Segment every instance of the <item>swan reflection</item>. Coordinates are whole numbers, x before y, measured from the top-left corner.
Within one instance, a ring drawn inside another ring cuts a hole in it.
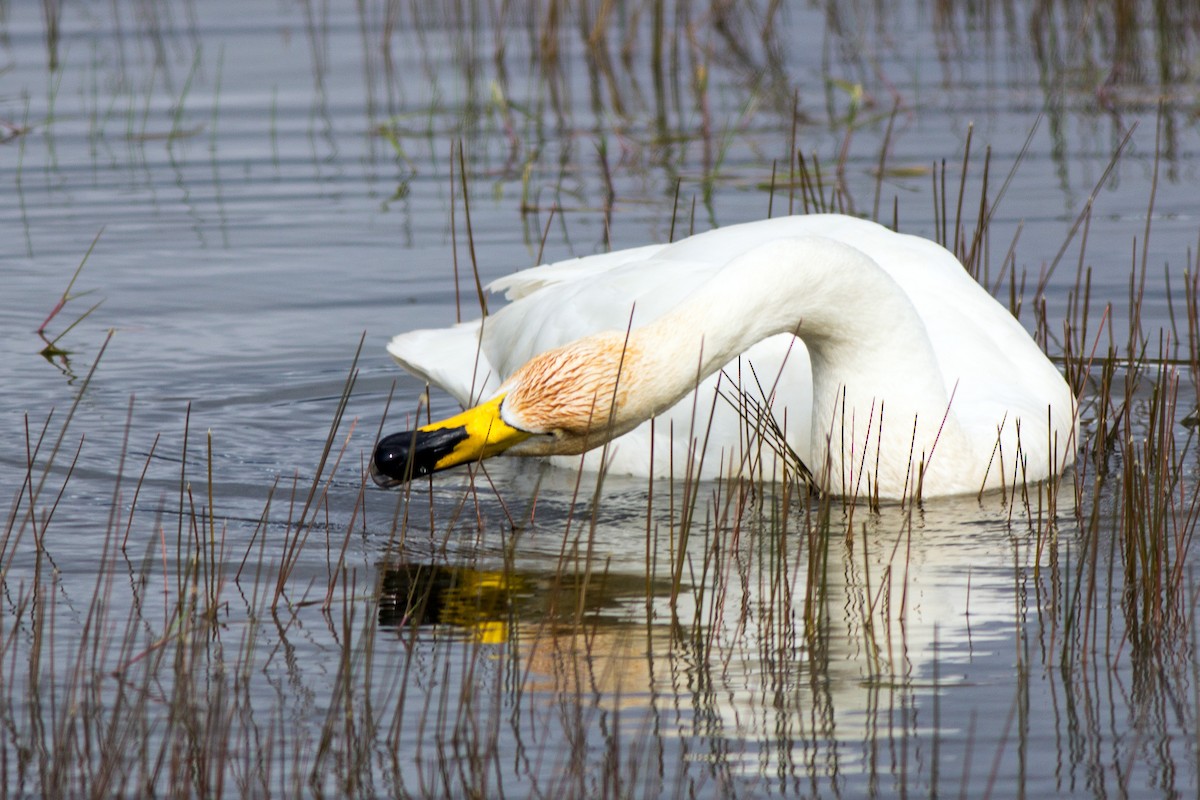
[[[762,498],[730,484],[727,496],[714,497],[681,551],[678,530],[659,520],[652,523],[648,548],[646,515],[622,514],[622,492],[610,491],[603,500],[609,513],[590,530],[591,558],[577,548],[555,547],[551,526],[528,533],[507,564],[477,556],[460,563],[430,558],[390,563],[381,568],[380,623],[416,646],[457,636],[465,645],[454,658],[474,666],[459,676],[507,713],[502,722],[517,743],[581,738],[597,746],[614,735],[643,757],[677,750],[686,764],[703,764],[722,780],[836,780],[847,772],[893,770],[896,758],[921,771],[921,752],[969,734],[963,717],[940,719],[937,699],[954,691],[959,701],[1002,680],[995,664],[1017,662],[1026,569],[1034,555],[1027,533],[1015,531],[1012,511],[998,499],[944,501],[918,509],[886,505],[876,513]],[[665,781],[674,768],[659,767]],[[835,521],[822,523],[823,508]]]

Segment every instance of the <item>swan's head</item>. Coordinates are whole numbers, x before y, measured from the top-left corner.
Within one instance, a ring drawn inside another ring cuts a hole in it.
[[[459,465],[474,462],[503,453],[528,456],[571,455],[582,453],[632,429],[651,413],[638,402],[630,403],[636,354],[623,333],[603,333],[581,339],[533,358],[515,372],[491,399],[450,418],[412,430],[386,436],[376,445],[370,474],[379,486],[389,487]]]

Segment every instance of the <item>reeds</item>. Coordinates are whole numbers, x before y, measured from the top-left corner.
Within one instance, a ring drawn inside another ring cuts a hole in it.
[[[792,138],[761,199],[764,210],[851,210],[868,208],[903,230],[905,209],[884,196],[885,176],[909,168],[932,180],[937,236],[1035,331],[1083,397],[1077,467],[1059,480],[958,502],[892,505],[812,495],[807,464],[782,480],[630,482],[612,476],[479,468],[464,479],[416,485],[383,500],[369,494],[356,454],[370,443],[345,413],[358,379],[356,352],[311,471],[264,486],[258,518],[240,520],[222,497],[221,430],[198,432],[185,412],[176,431],[147,432],[131,399],[115,474],[89,480],[105,487],[104,501],[74,496],[91,444],[75,422],[106,352],[101,345],[68,410],[27,416],[19,448],[25,466],[0,537],[0,780],[10,795],[603,797],[1037,793],[1022,782],[1041,742],[1060,741],[1057,790],[1122,795],[1141,777],[1167,795],[1195,783],[1180,753],[1197,733],[1195,585],[1187,564],[1198,515],[1193,445],[1200,357],[1200,292],[1192,254],[1160,278],[1173,314],[1169,332],[1149,327],[1140,310],[1160,274],[1145,254],[1150,227],[1131,249],[1128,296],[1098,298],[1087,248],[1093,207],[1088,201],[1045,270],[1028,276],[1019,269],[1017,232],[1004,243],[991,223],[1008,181],[991,178],[995,158],[968,133],[962,157],[918,168],[890,167],[885,143],[870,201],[853,195],[845,146],[826,161]],[[704,128],[698,167],[667,154],[679,211],[671,232],[695,229],[706,191],[722,185],[721,138],[705,100],[712,54],[696,33],[701,6],[657,3],[641,8],[551,2],[497,12],[522,17],[552,104],[572,114],[563,94],[565,55],[583,48],[594,106],[628,115],[639,77],[627,64],[641,44],[634,13],[652,17],[651,99],[664,151],[680,136],[670,123],[696,110]],[[565,197],[620,222],[621,192],[615,146],[593,148],[596,191],[564,189],[563,166],[547,203],[535,187],[523,201],[540,242],[571,208]],[[774,58],[769,28],[777,4],[746,18],[721,5],[703,19],[747,77]],[[764,462],[774,460],[780,437],[756,379],[729,391]],[[502,82],[492,104],[474,109],[521,143],[533,118],[508,101]],[[1077,273],[1063,320],[1054,318],[1045,297],[1051,272],[1072,261]],[[468,245],[467,191],[479,173],[462,145],[452,156]],[[389,3],[386,17],[467,13],[467,5],[430,10]],[[975,684],[974,670],[1016,673],[1012,683],[992,692]],[[790,94],[779,130],[795,130],[801,113]],[[88,563],[79,565],[72,540],[89,535]],[[387,128],[403,161],[402,118]],[[515,160],[537,176],[535,153]],[[753,88],[771,92],[769,67]],[[171,136],[188,134],[176,114]]]
[[[4,739],[3,780],[13,791],[64,794],[333,794],[622,796],[686,792],[819,792],[849,769],[920,792],[996,785],[1012,753],[1028,747],[1032,671],[1055,668],[1065,691],[1095,699],[1110,668],[1187,670],[1194,619],[1186,560],[1197,518],[1196,495],[1186,469],[1192,436],[1179,426],[1183,361],[1165,335],[1152,352],[1135,312],[1124,348],[1099,352],[1085,269],[1065,336],[1064,368],[1084,393],[1085,423],[1079,468],[1060,481],[981,498],[976,512],[1004,521],[991,548],[1010,549],[1020,681],[997,740],[970,728],[965,745],[939,710],[928,728],[928,703],[954,691],[921,608],[942,581],[931,547],[954,548],[920,504],[860,506],[813,496],[802,470],[784,481],[678,482],[647,488],[640,523],[607,520],[614,479],[581,473],[565,502],[535,486],[527,497],[474,481],[449,493],[398,495],[390,559],[376,568],[351,566],[349,536],[367,510],[360,492],[346,520],[330,523],[324,575],[298,569],[336,476],[349,469],[358,487],[364,477],[343,458],[355,426],[341,418],[355,384],[352,366],[310,483],[271,488],[248,543],[236,546],[223,516],[213,456],[219,434],[168,436],[140,445],[133,402],[89,603],[64,603],[54,530],[73,475],[83,444],[71,436],[71,413],[28,425],[26,478],[7,519],[0,555],[8,604],[0,637],[6,679],[0,711]],[[996,582],[949,559],[978,625],[994,625]],[[775,459],[768,409],[735,391],[727,400],[745,404],[749,431]],[[642,530],[640,567],[597,543]],[[551,568],[520,553],[545,538],[558,542]],[[182,452],[173,482],[152,463],[165,446]],[[1191,326],[1200,318],[1193,278],[1178,305]],[[814,202],[827,195],[800,165],[800,195]],[[1139,693],[1169,698],[1175,684],[1139,679]],[[473,555],[445,548],[449,538],[466,534],[480,546]],[[961,248],[989,237],[947,224]],[[1136,260],[1130,298],[1135,309],[1145,285]],[[443,542],[414,561],[414,541]],[[848,740],[868,748],[850,759]],[[1045,309],[1035,296],[1018,307]],[[932,745],[933,763],[915,759]]]

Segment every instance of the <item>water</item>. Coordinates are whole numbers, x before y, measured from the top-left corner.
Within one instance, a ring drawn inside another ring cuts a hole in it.
[[[785,181],[792,139],[832,182],[840,152],[846,202],[871,214],[886,141],[878,215],[910,232],[936,236],[932,168],[944,161],[951,218],[965,146],[972,143],[963,216],[974,220],[988,147],[990,198],[1017,164],[992,218],[987,278],[1007,300],[1006,251],[1028,276],[1022,319],[1033,326],[1032,290],[1097,186],[1082,263],[1093,268],[1094,321],[1111,301],[1113,341],[1128,340],[1130,265],[1148,268],[1141,320],[1157,355],[1159,328],[1186,337],[1182,276],[1196,248],[1195,19],[1135,3],[1136,25],[1110,47],[1111,17],[1071,21],[1064,9],[1010,3],[949,18],[933,4],[834,3],[736,14],[721,25],[707,6],[667,6],[662,62],[653,56],[653,8],[616,8],[590,51],[571,10],[556,30],[537,6],[433,11],[414,5],[123,4],[62,8],[53,49],[40,7],[0,5],[0,375],[1,483],[24,513],[27,446],[48,417],[55,436],[112,331],[36,505],[46,515],[4,545],[3,772],[11,794],[40,794],[57,784],[26,755],[46,749],[43,723],[77,687],[69,669],[99,597],[104,599],[92,722],[156,743],[180,681],[173,648],[192,641],[172,625],[190,542],[220,542],[205,584],[218,596],[220,634],[191,643],[207,666],[189,689],[233,751],[180,773],[136,763],[117,771],[170,787],[221,774],[205,793],[351,791],[345,775],[366,775],[364,792],[603,795],[972,793],[1166,796],[1195,790],[1195,707],[1191,650],[1143,649],[1125,626],[1115,501],[1089,498],[1105,514],[1091,650],[1068,615],[1085,541],[1064,498],[1053,530],[1017,503],[951,501],[857,517],[846,540],[838,510],[821,570],[793,499],[754,498],[744,540],[701,524],[672,587],[681,487],[612,479],[593,505],[594,481],[524,463],[498,463],[472,492],[463,476],[448,476],[404,504],[397,494],[361,488],[360,469],[394,385],[390,419],[412,412],[424,387],[396,370],[383,348],[392,333],[476,315],[458,151],[467,170],[471,232],[481,281],[544,260],[663,240],[673,229],[733,224],[802,203]],[[298,548],[293,536],[361,337],[357,379],[332,452],[345,451]],[[1081,256],[1076,236],[1045,291],[1054,353]],[[39,355],[47,343],[36,334],[95,239],[96,244],[47,336],[64,354]],[[99,745],[71,787],[99,786]],[[427,595],[443,611],[415,620],[406,598]],[[268,613],[282,563],[291,567],[275,617]],[[1136,390],[1136,425],[1148,426],[1149,389]],[[704,487],[700,519],[729,494]],[[346,652],[355,654],[352,690],[340,680]],[[1194,482],[1184,469],[1180,507],[1189,509]],[[32,595],[54,610],[52,625],[35,615]],[[140,677],[161,656],[162,684]],[[780,531],[778,501],[798,517]],[[810,599],[813,575],[826,578],[825,593]],[[1191,531],[1190,515],[1162,529]],[[434,414],[455,407],[435,392]]]

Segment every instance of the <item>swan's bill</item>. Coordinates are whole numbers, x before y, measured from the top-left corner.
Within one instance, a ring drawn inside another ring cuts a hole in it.
[[[491,457],[530,437],[531,433],[510,426],[501,418],[501,405],[505,395],[500,395],[487,402],[444,420],[412,430],[385,436],[376,447],[371,465],[371,475],[376,484],[386,488],[459,465]]]

